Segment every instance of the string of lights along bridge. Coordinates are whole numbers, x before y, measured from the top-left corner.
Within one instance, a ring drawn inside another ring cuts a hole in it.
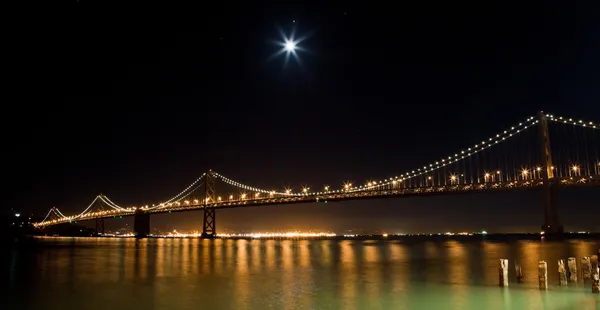
[[[104,195],[99,195],[79,214],[66,216],[57,208],[52,208],[43,220],[33,225],[42,229],[54,225],[95,219],[97,232],[104,233],[104,219],[134,216],[134,236],[139,237],[148,236],[150,231],[150,218],[151,214],[203,210],[204,215],[202,236],[208,238],[216,237],[216,210],[227,208],[306,203],[325,203],[348,200],[458,194],[529,189],[539,188],[545,208],[542,231],[546,233],[562,233],[563,229],[556,212],[554,194],[559,188],[578,187],[600,187],[600,123],[564,117],[539,112],[536,116],[528,117],[508,128],[478,142],[408,171],[378,180],[366,180],[360,184],[341,181],[338,186],[324,186],[317,189],[305,187],[297,191],[290,189],[272,189],[260,188],[230,178],[211,170],[201,175],[187,187],[171,198],[151,205],[123,207],[117,204]]]

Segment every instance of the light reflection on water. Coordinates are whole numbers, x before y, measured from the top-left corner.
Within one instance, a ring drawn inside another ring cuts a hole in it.
[[[600,309],[600,296],[591,294],[591,284],[576,283],[567,288],[558,287],[557,260],[573,256],[578,258],[595,253],[600,244],[592,241],[541,242],[537,241],[430,241],[408,242],[392,240],[229,240],[167,239],[42,238],[43,247],[7,250],[8,289],[2,290],[2,309],[249,309],[453,309]],[[537,264],[539,260],[548,260],[550,291],[541,293],[537,288]],[[499,258],[509,259],[511,286],[507,289],[497,287]],[[523,264],[524,284],[515,283],[514,260]]]

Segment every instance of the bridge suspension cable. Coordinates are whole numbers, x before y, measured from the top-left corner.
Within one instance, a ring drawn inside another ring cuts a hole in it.
[[[241,183],[228,178],[214,171],[214,175],[222,180],[226,183],[233,186],[238,188],[247,190],[257,192],[268,194],[279,195],[293,196],[294,194],[287,193],[283,192],[279,192],[274,190],[268,190],[262,189],[247,185]]]
[[[99,199],[100,195],[96,196],[95,198],[85,210],[79,214],[73,217],[74,218],[79,218],[83,216],[90,208],[91,210],[91,208],[98,199]]]
[[[104,195],[99,195],[98,197],[107,205],[112,208],[119,211],[126,211],[126,209],[117,205]]]
[[[183,195],[188,194],[188,191],[192,188],[206,176],[206,173],[204,173],[186,188],[181,192],[175,196],[168,200],[160,204],[167,204],[182,198],[179,198]]]
[[[165,201],[151,207],[145,208],[149,210],[163,208],[169,206],[169,204],[178,202],[184,199],[190,195],[203,185],[203,180],[207,174],[205,172],[181,192],[169,199]]]
[[[204,185],[204,181],[201,182],[196,184],[196,185],[193,189],[188,191],[185,195],[181,196],[174,200],[172,200],[168,202],[164,202],[154,206],[145,208],[147,210],[151,210],[163,208],[168,207],[175,203],[176,204],[180,202],[189,196]]]
[[[355,191],[370,190],[385,186],[393,185],[399,182],[409,181],[411,179],[437,170],[471,157],[477,154],[509,139],[521,133],[539,122],[533,117],[529,117],[523,122],[521,122],[499,133],[494,136],[482,141],[474,146],[466,148],[454,154],[423,166],[423,168],[418,168],[397,176],[378,181],[372,181],[370,186],[368,185],[358,185],[349,188],[348,191]]]
[[[41,222],[45,222],[52,213],[53,213],[59,217],[62,218],[66,218],[56,207],[52,207],[44,218]]]
[[[600,123],[596,122],[596,123],[590,121],[576,120],[573,119],[560,116],[555,116],[551,114],[547,114],[549,120],[566,124],[570,124],[587,128],[596,129],[600,129]]]
[[[321,191],[309,192],[294,194],[262,189],[235,181],[217,173],[214,174],[226,183],[239,188],[251,191],[270,194],[293,196],[297,196],[327,194],[343,192],[351,192],[377,189],[383,187],[405,182],[420,176],[437,171],[448,166],[470,158],[525,131],[539,122],[536,118],[532,116],[521,122],[487,139],[471,147],[466,148],[454,154],[423,166],[424,167],[412,170],[398,176],[392,177],[382,180],[369,182],[367,185],[358,185],[347,187],[341,190],[334,189]]]

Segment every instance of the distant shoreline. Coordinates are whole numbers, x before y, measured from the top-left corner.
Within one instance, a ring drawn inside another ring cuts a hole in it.
[[[264,240],[380,240],[419,241],[436,240],[434,241],[445,240],[462,240],[466,241],[479,240],[519,241],[524,240],[551,241],[574,240],[596,240],[600,243],[600,233],[566,233],[562,235],[542,235],[538,233],[525,233],[495,234],[491,233],[489,234],[457,235],[433,234],[424,234],[389,235],[385,236],[381,234],[350,235],[322,236],[300,236],[296,237],[282,236],[262,236],[258,237],[248,236],[230,236],[218,237],[214,238],[225,240],[229,239]],[[51,238],[116,238],[135,239],[135,237],[129,236],[125,237],[113,236],[99,236],[95,237],[79,236],[34,236],[32,237]],[[200,237],[194,236],[148,236],[147,239],[201,239]]]

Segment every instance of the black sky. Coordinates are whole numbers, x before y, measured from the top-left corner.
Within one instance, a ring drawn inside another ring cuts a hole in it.
[[[122,205],[158,202],[175,195],[210,167],[234,179],[264,187],[340,185],[343,181],[390,177],[461,149],[542,110],[596,121],[600,120],[600,18],[590,3],[577,1],[438,3],[385,4],[317,2],[270,2],[171,8],[156,7],[124,8],[97,7],[83,0],[49,14],[25,16],[4,45],[10,51],[9,66],[16,69],[10,79],[15,95],[4,97],[4,111],[6,206],[42,214],[55,205],[66,213],[81,211],[100,192]],[[401,199],[333,204],[326,210],[307,205],[221,211],[219,228],[267,230],[300,228],[345,229],[353,228],[422,231],[457,229],[538,230],[542,220],[541,203],[535,193],[517,193],[462,197]],[[599,223],[587,215],[600,198],[595,191],[561,193],[561,214],[567,227],[600,230]],[[301,54],[302,67],[292,61],[284,68],[282,58],[268,59],[279,48],[270,42],[280,39],[277,28],[310,36],[303,44],[310,52]],[[152,225],[186,228],[201,226],[200,213],[157,216]]]

